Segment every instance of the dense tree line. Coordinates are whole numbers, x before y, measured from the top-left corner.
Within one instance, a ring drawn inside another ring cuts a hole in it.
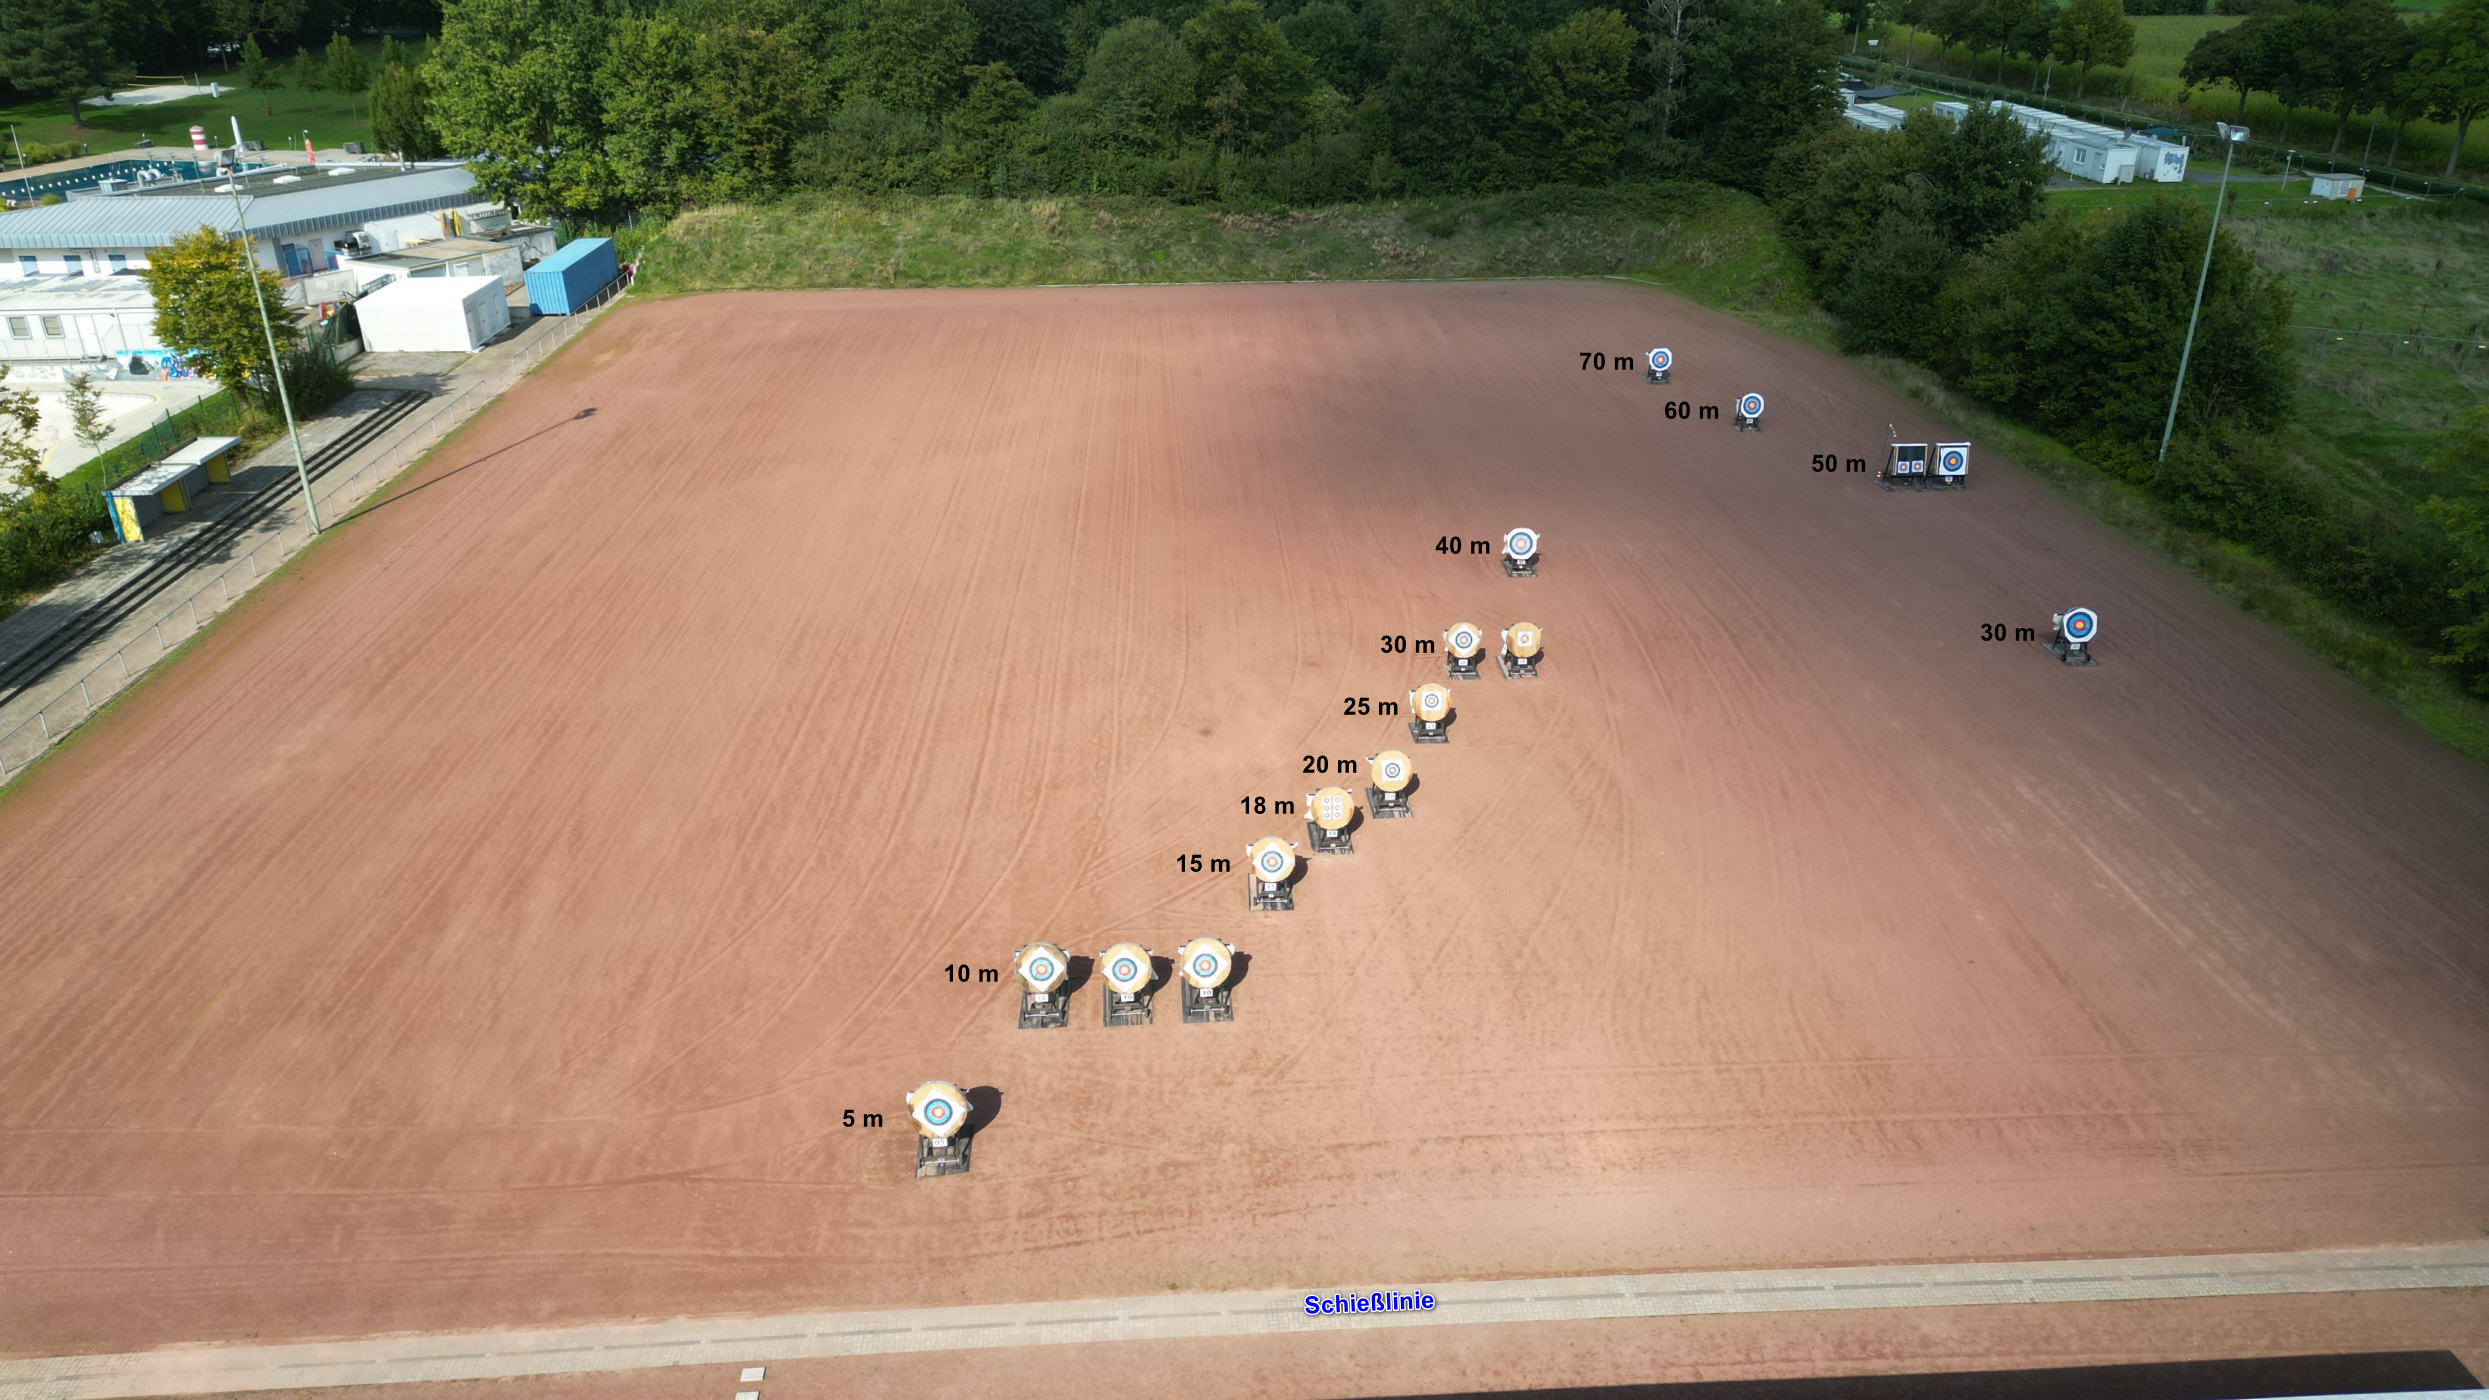
[[[2076,68],[2076,93],[2079,98],[2092,67],[2121,67],[2132,57],[2135,33],[2129,14],[2147,12],[2114,0],[1939,0],[1900,0],[1897,17],[1915,27],[1904,61],[1914,60],[1915,30],[1924,29],[1945,44],[1966,46],[1974,54],[1995,53],[1999,80],[2010,57],[2069,64]]]
[[[1815,0],[1704,0],[1620,8],[1593,0],[1197,0],[663,0],[449,0],[430,63],[382,81],[373,103],[388,146],[468,152],[486,186],[528,211],[598,218],[809,187],[855,192],[1106,193],[1307,203],[1408,193],[1465,192],[1691,173],[1753,186],[1779,146],[1818,128],[1837,105],[1831,78],[1839,33]]]
[[[2181,77],[2191,87],[2227,87],[2235,92],[2242,115],[2250,92],[2272,94],[2289,113],[2314,109],[2334,116],[2331,151],[2339,155],[2350,118],[2379,111],[2395,126],[2387,164],[2398,155],[2403,130],[2415,117],[2447,122],[2456,129],[2444,174],[2454,177],[2472,118],[2489,109],[2489,0],[2456,0],[2416,24],[2406,24],[2386,0],[2262,0],[2240,24],[2206,34],[2187,55]]]
[[[0,101],[95,96],[132,74],[226,76],[237,73],[242,59],[237,46],[246,40],[264,54],[308,54],[312,66],[324,69],[332,36],[393,32],[410,35],[431,32],[440,24],[436,0],[100,0],[0,0]]]

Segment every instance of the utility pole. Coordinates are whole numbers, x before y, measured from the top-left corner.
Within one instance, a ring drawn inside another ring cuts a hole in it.
[[[270,367],[291,442],[300,484],[311,529],[315,535],[322,531],[297,425],[290,403],[290,397],[282,376],[281,361],[252,246],[238,170],[242,139],[237,116],[232,119],[237,155],[237,174],[229,183],[234,195],[244,271],[254,291],[271,359]]]
[[[2216,123],[2218,131],[2225,145],[2225,161],[2201,271],[2192,309],[2156,463],[2165,460],[2191,355],[2192,339],[2197,327],[2213,254],[2222,208],[2226,201],[2226,188],[2235,151],[2248,137],[2247,127]]]

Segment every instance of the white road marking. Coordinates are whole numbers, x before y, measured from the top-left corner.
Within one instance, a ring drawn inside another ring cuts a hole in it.
[[[1755,1270],[1473,1281],[1422,1285],[1394,1279],[1331,1283],[1305,1292],[1248,1292],[671,1321],[271,1345],[188,1346],[133,1353],[0,1360],[0,1400],[84,1400],[511,1377],[891,1353],[1191,1337],[1265,1335],[1372,1328],[1697,1315],[2115,1301],[2489,1287],[2489,1242],[2285,1253]],[[1379,1291],[1432,1294],[1433,1310],[1306,1315],[1304,1299]]]

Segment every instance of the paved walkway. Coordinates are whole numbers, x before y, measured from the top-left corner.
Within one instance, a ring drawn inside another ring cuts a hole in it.
[[[708,1319],[276,1345],[175,1348],[143,1353],[0,1361],[0,1400],[73,1400],[496,1378],[906,1352],[1435,1325],[2327,1293],[2489,1287],[2489,1242],[2453,1245],[2265,1254],[1760,1270],[1419,1284],[1393,1279],[1342,1281],[1319,1292],[1431,1294],[1433,1309],[1307,1316],[1300,1293],[1178,1294],[1041,1303]]]

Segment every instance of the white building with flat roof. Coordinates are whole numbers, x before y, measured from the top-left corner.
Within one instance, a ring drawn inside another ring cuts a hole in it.
[[[240,183],[244,207],[237,218],[236,190],[213,181],[186,182],[174,190],[89,195],[53,205],[0,213],[0,287],[14,279],[97,276],[144,268],[151,252],[207,226],[229,236],[247,227],[261,266],[293,279],[332,269],[352,250],[388,251],[425,238],[450,236],[506,219],[499,206],[478,197],[471,174],[457,164],[403,168],[391,162],[297,166],[254,173]]]
[[[84,370],[105,369],[105,377],[114,377],[134,355],[156,368],[164,352],[155,336],[153,295],[140,278],[128,274],[113,276],[51,275],[0,280],[0,361],[11,366],[11,380],[54,378]]]

